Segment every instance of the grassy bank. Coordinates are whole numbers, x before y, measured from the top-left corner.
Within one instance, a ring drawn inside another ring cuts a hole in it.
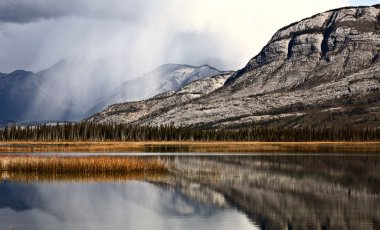
[[[42,175],[82,175],[117,176],[121,176],[137,174],[137,175],[152,174],[165,174],[167,171],[165,164],[157,159],[149,159],[137,157],[60,157],[54,156],[50,157],[34,156],[0,156],[0,170],[3,175],[17,174]]]
[[[206,153],[219,152],[232,153],[237,152],[258,153],[262,152],[269,153],[380,153],[380,142],[235,142],[223,141],[205,142],[183,141],[148,141],[146,142],[0,142],[0,152],[7,152],[11,153],[18,152],[72,152],[95,152],[99,153],[120,152],[150,152],[154,153],[161,152],[195,152]]]

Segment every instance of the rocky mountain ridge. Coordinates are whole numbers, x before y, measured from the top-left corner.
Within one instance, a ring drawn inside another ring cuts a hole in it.
[[[324,12],[285,27],[276,32],[272,38],[259,54],[250,60],[246,66],[232,75],[222,88],[202,97],[174,106],[169,107],[159,113],[145,114],[142,119],[133,122],[136,124],[150,125],[173,124],[179,126],[193,126],[207,128],[217,128],[224,127],[231,128],[246,127],[250,125],[258,125],[288,127],[311,126],[327,126],[380,127],[380,5],[369,7],[348,7]],[[118,120],[108,119],[107,122],[119,122],[128,123],[128,120]],[[115,110],[114,114],[124,112]]]

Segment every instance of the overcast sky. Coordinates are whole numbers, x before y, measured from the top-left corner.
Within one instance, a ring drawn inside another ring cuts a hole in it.
[[[323,11],[342,6],[374,4],[380,2],[376,0],[369,1],[327,0],[268,0],[262,1],[248,0],[84,0],[0,0],[0,72],[10,72],[16,69],[24,69],[36,71],[46,68],[62,59],[78,61],[81,65],[91,67],[93,63],[103,62],[108,76],[117,78],[142,74],[162,64],[169,63],[183,63],[195,65],[209,64],[221,69],[240,69],[265,45],[276,30],[290,23]]]

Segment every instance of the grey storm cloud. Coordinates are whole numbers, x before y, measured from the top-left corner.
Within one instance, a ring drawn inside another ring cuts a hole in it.
[[[290,0],[286,1],[270,0],[266,1],[238,0],[77,0],[0,0],[0,72],[8,72],[19,68],[37,71],[47,67],[62,59],[76,59],[90,61],[96,59],[106,59],[115,64],[111,68],[111,72],[122,72],[118,75],[136,76],[165,63],[183,63],[196,65],[209,64],[222,69],[241,69],[265,44],[277,28],[324,10],[349,4],[347,0]]]
[[[89,18],[106,19],[120,19],[134,21],[138,19],[140,15],[141,9],[143,6],[143,1],[131,0],[126,1],[118,0],[94,0],[90,1],[84,0],[65,0],[61,1],[53,0],[2,0],[0,3],[0,21],[8,23],[26,23],[33,22],[44,19],[51,19],[69,16],[85,17]]]

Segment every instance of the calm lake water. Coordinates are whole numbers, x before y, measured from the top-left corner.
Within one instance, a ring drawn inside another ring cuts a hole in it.
[[[303,155],[287,154],[275,155],[271,154],[243,155],[195,155],[179,156],[173,155],[156,156],[168,164],[170,171],[169,175],[162,177],[144,177],[140,180],[118,179],[114,181],[110,178],[105,182],[93,178],[66,180],[45,180],[39,177],[29,178],[26,182],[3,179],[0,185],[0,229],[188,229],[374,229],[380,229],[380,155]]]

